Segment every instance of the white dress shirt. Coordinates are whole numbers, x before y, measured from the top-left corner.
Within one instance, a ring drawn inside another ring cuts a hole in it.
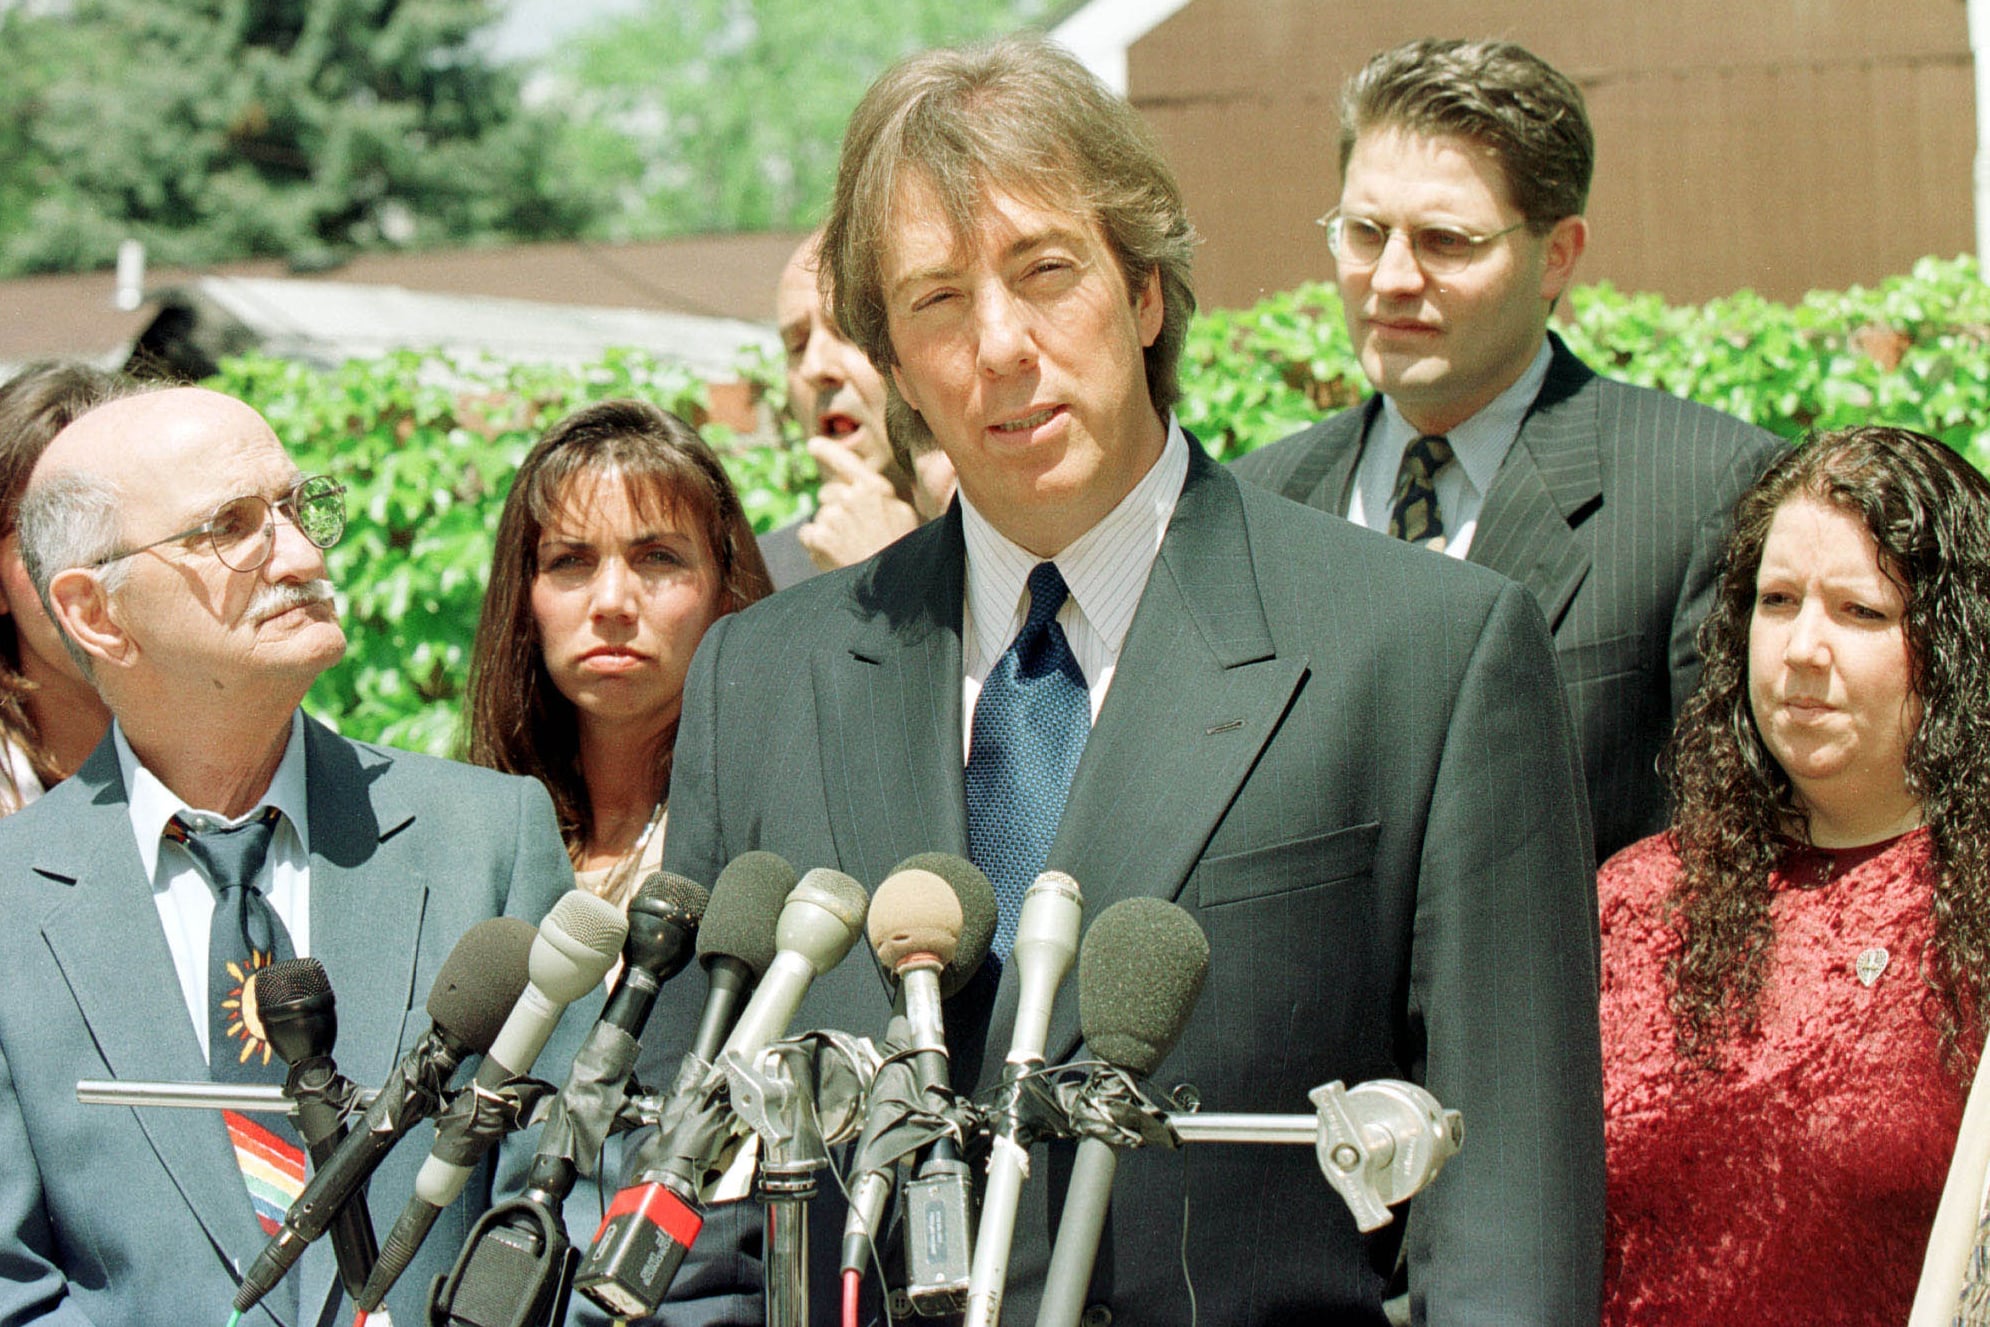
[[[196,827],[236,825],[250,819],[264,806],[275,806],[281,814],[257,883],[289,933],[296,957],[309,956],[309,838],[305,748],[302,711],[294,713],[284,754],[264,796],[248,814],[232,819],[187,805],[137,759],[119,725],[113,724],[114,744],[128,798],[128,808],[141,862],[145,869],[192,1024],[204,1056],[209,1054],[207,1005],[208,941],[215,900],[211,889],[184,846],[163,837],[167,824],[178,813]]]
[[[1121,647],[1185,481],[1189,458],[1186,438],[1171,414],[1163,451],[1153,466],[1103,519],[1052,558],[1070,592],[1056,617],[1087,683],[1092,719],[1096,721],[1114,673]],[[983,682],[1028,618],[1027,577],[1042,559],[1003,536],[977,511],[963,489],[960,495],[966,551],[965,602],[963,608],[963,760],[971,747],[974,709]]]
[[[1436,476],[1436,492],[1446,540],[1442,552],[1462,560],[1467,556],[1484,500],[1546,378],[1553,353],[1546,339],[1521,377],[1485,407],[1445,434],[1458,463],[1447,466]],[[1358,459],[1347,517],[1353,522],[1379,532],[1387,533],[1394,489],[1405,450],[1421,433],[1402,416],[1395,400],[1387,397]]]

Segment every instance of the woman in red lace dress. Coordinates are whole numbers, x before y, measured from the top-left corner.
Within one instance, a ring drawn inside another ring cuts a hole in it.
[[[1862,428],[1824,435],[1782,458],[1738,506],[1716,603],[1699,637],[1705,667],[1669,752],[1674,828],[1616,854],[1600,872],[1608,1202],[1605,1323],[1658,1325],[1899,1324],[1905,1321],[1967,1091],[1990,966],[1990,483],[1941,443],[1902,429]]]

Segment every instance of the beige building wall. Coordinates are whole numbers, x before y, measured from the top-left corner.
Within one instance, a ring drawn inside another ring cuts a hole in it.
[[[1598,140],[1598,165],[1589,208],[1593,234],[1580,276],[1691,303],[1746,287],[1783,301],[1812,289],[1874,283],[1928,254],[1949,257],[1971,248],[1972,76],[1963,0],[1399,0],[1393,4],[1350,4],[1335,0],[1196,0],[1131,49],[1128,94],[1160,136],[1206,241],[1198,260],[1198,287],[1206,307],[1238,307],[1331,270],[1317,218],[1337,197],[1338,86],[1375,50],[1419,36],[1499,37],[1520,42],[1570,75],[1584,91]]]

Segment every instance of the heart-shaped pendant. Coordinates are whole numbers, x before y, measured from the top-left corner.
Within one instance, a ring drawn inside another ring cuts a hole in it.
[[[1862,985],[1871,987],[1887,967],[1890,957],[1888,950],[1882,947],[1871,947],[1858,954],[1855,964],[1855,972]]]

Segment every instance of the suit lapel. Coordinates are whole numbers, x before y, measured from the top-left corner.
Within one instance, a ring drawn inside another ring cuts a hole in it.
[[[429,882],[418,817],[394,795],[384,769],[362,766],[362,751],[308,718],[305,725],[311,846],[311,947],[330,977],[334,993],[349,992],[354,997],[340,1002],[336,1058],[342,1072],[361,1084],[382,1082],[395,1063],[405,1010],[410,1007]]]
[[[830,798],[842,799],[828,808],[838,861],[872,889],[895,864],[917,851],[967,852],[963,773],[961,620],[964,589],[964,545],[958,504],[946,516],[888,550],[850,588],[854,624],[847,651],[822,651],[814,678],[821,758],[835,776],[825,780]]]
[[[1467,559],[1500,572],[1524,585],[1536,598],[1552,630],[1556,628],[1590,569],[1591,553],[1575,535],[1575,528],[1601,500],[1599,399],[1595,375],[1551,332],[1552,358],[1548,375],[1488,493]]]
[[[112,1077],[120,1081],[207,1081],[207,1071],[137,851],[115,749],[107,737],[74,778],[79,794],[73,833],[50,843],[37,873],[73,885],[73,894],[45,920],[42,932]],[[232,1145],[219,1110],[135,1108],[137,1123],[220,1257],[244,1268],[264,1242],[237,1167]],[[281,1296],[269,1302],[275,1312]]]
[[[305,724],[311,851],[311,950],[324,965],[335,995],[340,995],[335,1058],[341,1072],[363,1087],[382,1083],[395,1063],[406,1011],[411,1005],[428,889],[426,847],[415,811],[398,797],[386,764],[307,717]],[[336,1263],[329,1238],[312,1244],[295,1270],[305,1321],[322,1320],[336,1288]]]
[[[1297,689],[1308,661],[1278,657],[1258,592],[1238,484],[1192,444],[1189,475],[1121,651],[1113,683],[1076,773],[1048,866],[1069,872],[1083,889],[1087,924],[1115,901],[1137,895],[1177,898],[1211,835]],[[1013,1029],[1016,994],[1014,972],[1004,972],[982,1060],[980,1083],[995,1081]],[[1047,1045],[1051,1062],[1068,1057],[1079,1041],[1075,998],[1057,1004]]]
[[[1303,459],[1280,491],[1288,497],[1336,515],[1345,515],[1349,508],[1356,467],[1368,432],[1381,406],[1381,396],[1373,395],[1360,406],[1339,412],[1321,423],[1318,444],[1307,449]]]

